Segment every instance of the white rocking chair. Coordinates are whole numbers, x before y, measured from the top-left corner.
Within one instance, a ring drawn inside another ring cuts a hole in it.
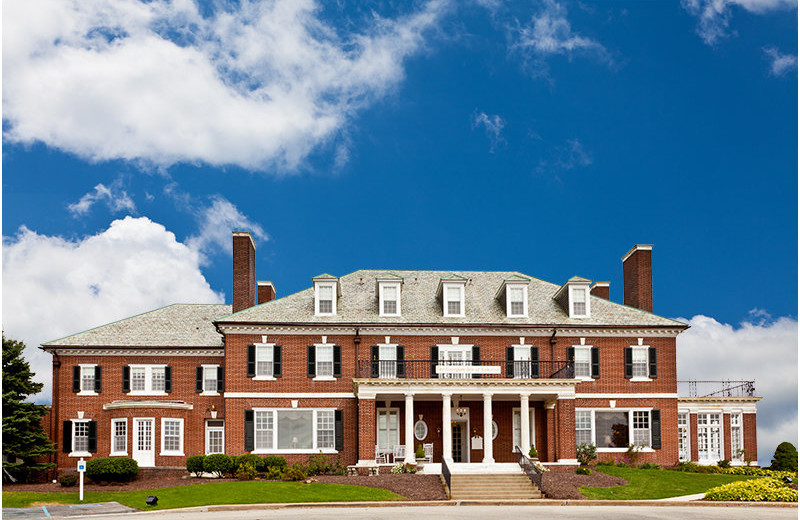
[[[426,463],[432,463],[433,461],[433,443],[429,443],[427,444],[423,444],[424,457],[423,460]]]
[[[388,453],[386,449],[382,449],[377,444],[375,447],[375,460],[376,464],[389,464],[388,457]]]

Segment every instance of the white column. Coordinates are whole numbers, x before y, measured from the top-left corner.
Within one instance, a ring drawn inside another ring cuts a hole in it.
[[[523,454],[528,455],[532,443],[530,437],[530,425],[529,402],[529,394],[520,394],[520,407],[521,419],[520,426],[521,430],[520,441],[521,445],[520,448]]]
[[[493,442],[492,435],[493,431],[492,424],[492,393],[483,393],[483,408],[484,415],[483,419],[484,425],[484,453],[483,464],[489,464],[494,463],[493,452]]]
[[[406,453],[404,463],[416,464],[414,448],[414,432],[413,423],[414,425],[413,414],[413,392],[405,393],[405,447]]]
[[[452,442],[451,393],[442,393],[442,402],[443,406],[442,415],[442,435],[443,457],[448,463],[452,463]]]

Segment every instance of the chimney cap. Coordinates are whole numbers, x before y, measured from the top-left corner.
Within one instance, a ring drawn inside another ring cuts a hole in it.
[[[256,249],[256,245],[254,241],[250,232],[249,231],[237,230],[233,230],[232,232],[232,236],[235,237],[243,237],[245,236],[249,238],[252,246],[254,250]]]
[[[610,287],[610,282],[594,282],[591,287],[593,288],[596,287]]]
[[[622,262],[624,262],[632,255],[637,251],[641,250],[646,251],[651,251],[654,245],[650,244],[637,244],[632,247],[622,258]]]
[[[256,282],[258,286],[270,286],[274,288],[274,284],[270,281],[258,281]]]

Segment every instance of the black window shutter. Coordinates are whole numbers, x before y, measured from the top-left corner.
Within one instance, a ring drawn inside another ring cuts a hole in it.
[[[307,377],[312,378],[316,376],[315,353],[315,346],[311,345],[307,347]]]
[[[248,345],[247,350],[247,377],[255,377],[256,356],[255,351],[255,345]]]
[[[632,347],[626,347],[624,353],[624,377],[629,379],[632,378]]]
[[[338,452],[343,450],[343,410],[335,410],[335,448]]]
[[[480,346],[472,346],[472,366],[481,366],[480,350]],[[474,373],[476,374],[472,374],[472,378],[481,378],[481,374]]]
[[[649,378],[657,378],[657,353],[655,347],[649,347],[648,351],[649,355]]]
[[[273,348],[273,377],[277,378],[282,376],[282,347],[279,345],[275,345]]]
[[[376,345],[371,346],[370,367],[370,377],[375,378],[379,377],[379,347]]]
[[[566,350],[567,356],[567,360],[570,361],[574,361],[574,351],[575,351],[574,347],[567,347]]]
[[[515,378],[514,363],[514,347],[509,345],[506,349],[506,378]]]
[[[130,366],[123,366],[122,387],[122,392],[126,393],[130,392]]]
[[[591,377],[596,379],[600,377],[599,356],[599,347],[591,347]]]
[[[661,449],[661,427],[660,410],[651,410],[651,429],[652,449]]]
[[[204,370],[202,366],[198,366],[197,368],[196,366],[196,390],[195,388],[196,393],[199,393],[203,392],[203,375],[204,377],[203,370]]]
[[[73,392],[78,393],[76,392],[80,392],[80,366],[73,366]]]
[[[254,450],[254,414],[253,410],[245,410],[244,429],[244,450],[250,452]]]
[[[430,378],[438,378],[438,374],[436,372],[436,367],[438,363],[438,346],[430,346]]]
[[[172,392],[172,388],[171,367],[166,365],[165,370],[165,391],[166,393],[170,393]]]
[[[531,378],[539,378],[539,348],[535,346],[531,346]]]
[[[97,453],[97,421],[88,421],[88,451],[91,453]]]
[[[72,451],[72,421],[63,421],[63,437],[62,439],[63,443],[62,445],[63,453],[67,454]]]
[[[333,376],[338,378],[342,377],[342,368],[341,349],[341,345],[333,345]]]
[[[220,365],[217,369],[217,392],[220,393],[224,392],[225,388],[225,377],[224,373],[225,369]]]
[[[396,346],[396,360],[397,358],[396,373],[398,378],[406,378],[405,369],[404,346]]]
[[[102,385],[102,371],[100,366],[96,366],[95,369],[95,374],[94,391],[98,393],[102,392],[101,391]]]

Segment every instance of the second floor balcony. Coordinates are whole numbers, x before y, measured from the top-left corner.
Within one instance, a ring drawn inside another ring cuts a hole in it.
[[[678,381],[678,394],[682,397],[716,397],[720,398],[731,397],[755,397],[755,381],[735,380],[701,381],[699,380],[686,380],[682,381]]]
[[[358,360],[358,378],[396,379],[400,378],[415,379],[484,379],[488,378],[527,379],[574,379],[574,363],[570,361],[518,361],[496,360]]]

